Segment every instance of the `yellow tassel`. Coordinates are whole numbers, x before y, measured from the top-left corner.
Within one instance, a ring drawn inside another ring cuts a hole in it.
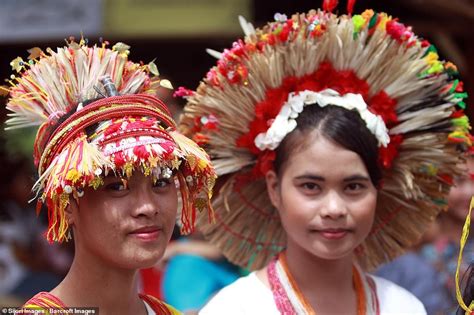
[[[471,301],[469,307],[467,307],[462,297],[462,294],[460,289],[459,278],[460,267],[461,267],[463,251],[469,235],[471,216],[471,212],[474,207],[474,196],[471,199],[469,211],[466,218],[463,228],[463,230],[460,242],[460,247],[457,265],[455,276],[456,288],[456,294],[457,300],[461,308],[467,312],[464,314],[470,314],[474,309],[474,301]]]
[[[195,143],[195,142],[176,131],[172,131],[169,133],[177,144],[179,148],[186,156],[190,155],[194,155],[199,161],[198,166],[202,169],[209,167],[210,162],[207,153]]]
[[[101,177],[95,174],[96,170],[107,168],[113,169],[114,165],[95,145],[88,142],[86,135],[82,135],[69,143],[58,156],[55,157],[46,171],[41,176],[33,188],[39,191],[44,187],[44,194],[46,199],[52,200],[52,209],[47,209],[50,213],[50,221],[48,233],[48,240],[61,242],[68,239],[67,233],[68,227],[67,221],[64,212],[69,203],[69,198],[72,191],[65,191],[64,183],[69,181],[73,187],[80,187],[85,182],[84,177],[95,176],[91,183],[94,183],[96,189],[102,182]],[[56,195],[59,187],[62,192],[60,196]]]
[[[84,139],[81,162],[78,166],[78,171],[84,175],[93,173],[97,168],[103,169],[106,168],[110,169],[114,169],[114,165],[98,148],[95,144],[90,143]]]

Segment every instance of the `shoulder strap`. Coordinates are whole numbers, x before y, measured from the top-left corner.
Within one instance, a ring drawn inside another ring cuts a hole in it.
[[[161,301],[155,297],[151,295],[139,294],[140,298],[148,304],[150,305],[157,315],[180,315],[183,314],[171,306]]]
[[[66,306],[59,298],[48,292],[40,292],[34,296],[23,305],[23,308],[28,309],[36,309],[51,308],[62,309],[66,308]]]

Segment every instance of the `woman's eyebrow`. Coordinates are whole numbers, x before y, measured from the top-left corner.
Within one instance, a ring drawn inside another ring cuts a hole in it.
[[[343,179],[344,182],[357,181],[368,181],[371,179],[367,176],[359,174],[355,174],[355,175],[350,176]]]
[[[310,180],[321,181],[325,181],[325,178],[322,176],[314,174],[305,174],[295,177],[296,180],[306,179]],[[343,179],[344,182],[355,181],[355,180],[364,181],[368,181],[371,179],[367,176],[359,174],[355,174],[347,177]]]
[[[305,174],[295,177],[296,180],[305,179],[313,180],[318,181],[325,181],[325,178],[322,176],[314,174],[310,174],[309,173]]]

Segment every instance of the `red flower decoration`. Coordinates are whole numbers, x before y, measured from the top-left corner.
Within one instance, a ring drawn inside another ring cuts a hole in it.
[[[403,141],[403,139],[402,135],[397,135],[393,136],[390,136],[390,143],[386,146],[388,147],[380,147],[379,150],[379,160],[381,165],[386,169],[390,169],[392,166],[393,160],[395,159],[398,154],[398,149],[399,147]]]
[[[388,127],[392,126],[399,121],[395,111],[396,101],[388,96],[385,91],[381,91],[372,97],[369,102],[370,106],[370,110],[375,114],[381,116],[387,126]]]
[[[252,171],[251,176],[247,176],[247,180],[255,179],[263,176],[272,167],[274,159],[274,151],[260,151],[255,145],[254,140],[258,134],[266,132],[274,119],[280,111],[283,104],[287,101],[289,93],[310,90],[317,92],[330,88],[336,91],[342,95],[349,93],[360,94],[366,100],[368,99],[369,87],[368,83],[364,80],[358,78],[354,72],[350,70],[335,70],[330,62],[322,62],[316,72],[299,78],[294,76],[286,77],[278,88],[268,89],[264,100],[255,105],[255,119],[249,123],[249,131],[237,139],[236,144],[237,147],[247,148],[251,153],[257,156],[257,162]],[[396,101],[388,96],[384,91],[381,91],[367,101],[370,110],[382,117],[387,125],[392,125],[398,122],[397,116],[395,111]],[[395,157],[402,138],[395,136],[393,142],[386,148],[381,149],[382,163],[385,167],[390,167],[392,161]]]

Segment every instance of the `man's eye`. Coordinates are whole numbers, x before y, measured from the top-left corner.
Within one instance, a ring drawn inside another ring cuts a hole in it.
[[[107,184],[105,188],[108,190],[115,191],[123,191],[127,189],[127,187],[121,182],[115,182],[113,183]]]
[[[171,181],[172,180],[168,179],[160,178],[162,179],[158,179],[154,184],[153,187],[159,188],[163,188],[169,185],[170,185]]]

